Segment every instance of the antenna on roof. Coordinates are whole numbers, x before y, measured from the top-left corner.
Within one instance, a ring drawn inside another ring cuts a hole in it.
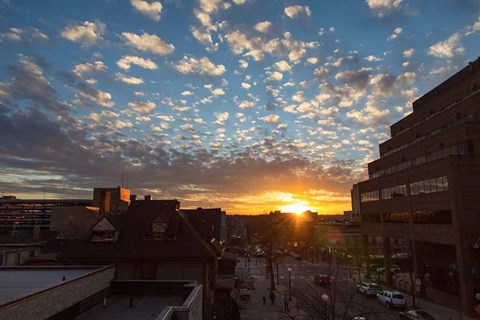
[[[122,174],[121,185],[122,189],[124,186],[124,182],[125,168],[125,164],[124,162],[123,167]]]
[[[128,173],[126,179],[127,179],[126,183],[126,187],[128,190],[129,186],[129,178]]]

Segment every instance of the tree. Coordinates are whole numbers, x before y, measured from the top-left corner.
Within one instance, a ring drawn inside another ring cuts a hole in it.
[[[345,247],[347,253],[347,257],[350,268],[352,267],[352,263],[356,268],[356,271],[358,276],[359,282],[358,280],[359,284],[362,280],[361,275],[361,266],[364,260],[363,258],[364,256],[364,250],[362,245],[360,241],[353,240],[347,237]]]
[[[313,320],[350,320],[356,317],[364,317],[368,316],[369,319],[383,319],[386,313],[376,311],[355,300],[356,292],[349,293],[343,292],[337,289],[337,284],[336,280],[339,274],[339,268],[334,268],[330,263],[329,274],[332,280],[329,286],[320,287],[314,284],[305,282],[305,287],[301,290],[295,290],[291,292],[297,305],[294,308],[290,307],[293,312],[284,312],[291,320],[302,320],[306,319]]]

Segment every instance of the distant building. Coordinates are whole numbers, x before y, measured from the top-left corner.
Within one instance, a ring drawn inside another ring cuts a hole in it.
[[[11,230],[24,228],[33,229],[34,227],[38,227],[44,230],[48,230],[50,224],[50,220],[52,212],[56,207],[79,207],[92,206],[92,200],[82,199],[33,199],[35,200],[29,199],[27,200],[7,198],[3,197],[0,201],[0,231],[4,231],[11,232]]]
[[[362,229],[365,244],[377,237],[382,237],[387,276],[387,280],[391,281],[388,265],[395,255],[412,255],[415,275],[418,279],[414,288],[420,290],[421,295],[431,300],[451,306],[461,303],[460,311],[470,316],[476,315],[474,308],[478,303],[475,299],[475,294],[480,292],[480,269],[478,251],[474,245],[480,234],[480,58],[413,102],[413,112],[391,126],[391,138],[380,145],[380,158],[368,164],[369,180],[358,183]]]

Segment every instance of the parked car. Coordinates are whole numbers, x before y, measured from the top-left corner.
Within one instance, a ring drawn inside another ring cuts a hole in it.
[[[334,282],[334,278],[331,276],[323,274],[316,274],[314,278],[314,283],[320,286],[327,286]]]
[[[382,291],[381,287],[377,283],[371,282],[361,282],[357,287],[358,292],[368,296],[374,296]]]
[[[392,274],[398,273],[401,272],[401,268],[397,265],[391,265],[391,266],[390,270]]]
[[[399,313],[399,319],[402,320],[435,320],[435,318],[429,313],[425,311],[421,310],[411,310],[407,311],[404,311]]]
[[[396,291],[390,291],[384,290],[377,294],[377,297],[379,304],[385,304],[388,309],[395,308],[406,308],[407,305],[405,296],[401,293]]]

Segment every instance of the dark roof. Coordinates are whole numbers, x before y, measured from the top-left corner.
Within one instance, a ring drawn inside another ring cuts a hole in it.
[[[115,218],[120,230],[117,242],[92,242],[90,238],[78,240],[65,241],[65,253],[59,258],[65,260],[92,260],[141,259],[193,259],[215,258],[215,253],[209,245],[202,241],[194,229],[177,210],[178,206],[178,200],[152,200],[150,201],[133,201],[127,211]],[[157,216],[161,216],[168,221],[168,227],[165,234],[171,236],[169,240],[145,240],[144,235],[152,233],[152,222]]]

